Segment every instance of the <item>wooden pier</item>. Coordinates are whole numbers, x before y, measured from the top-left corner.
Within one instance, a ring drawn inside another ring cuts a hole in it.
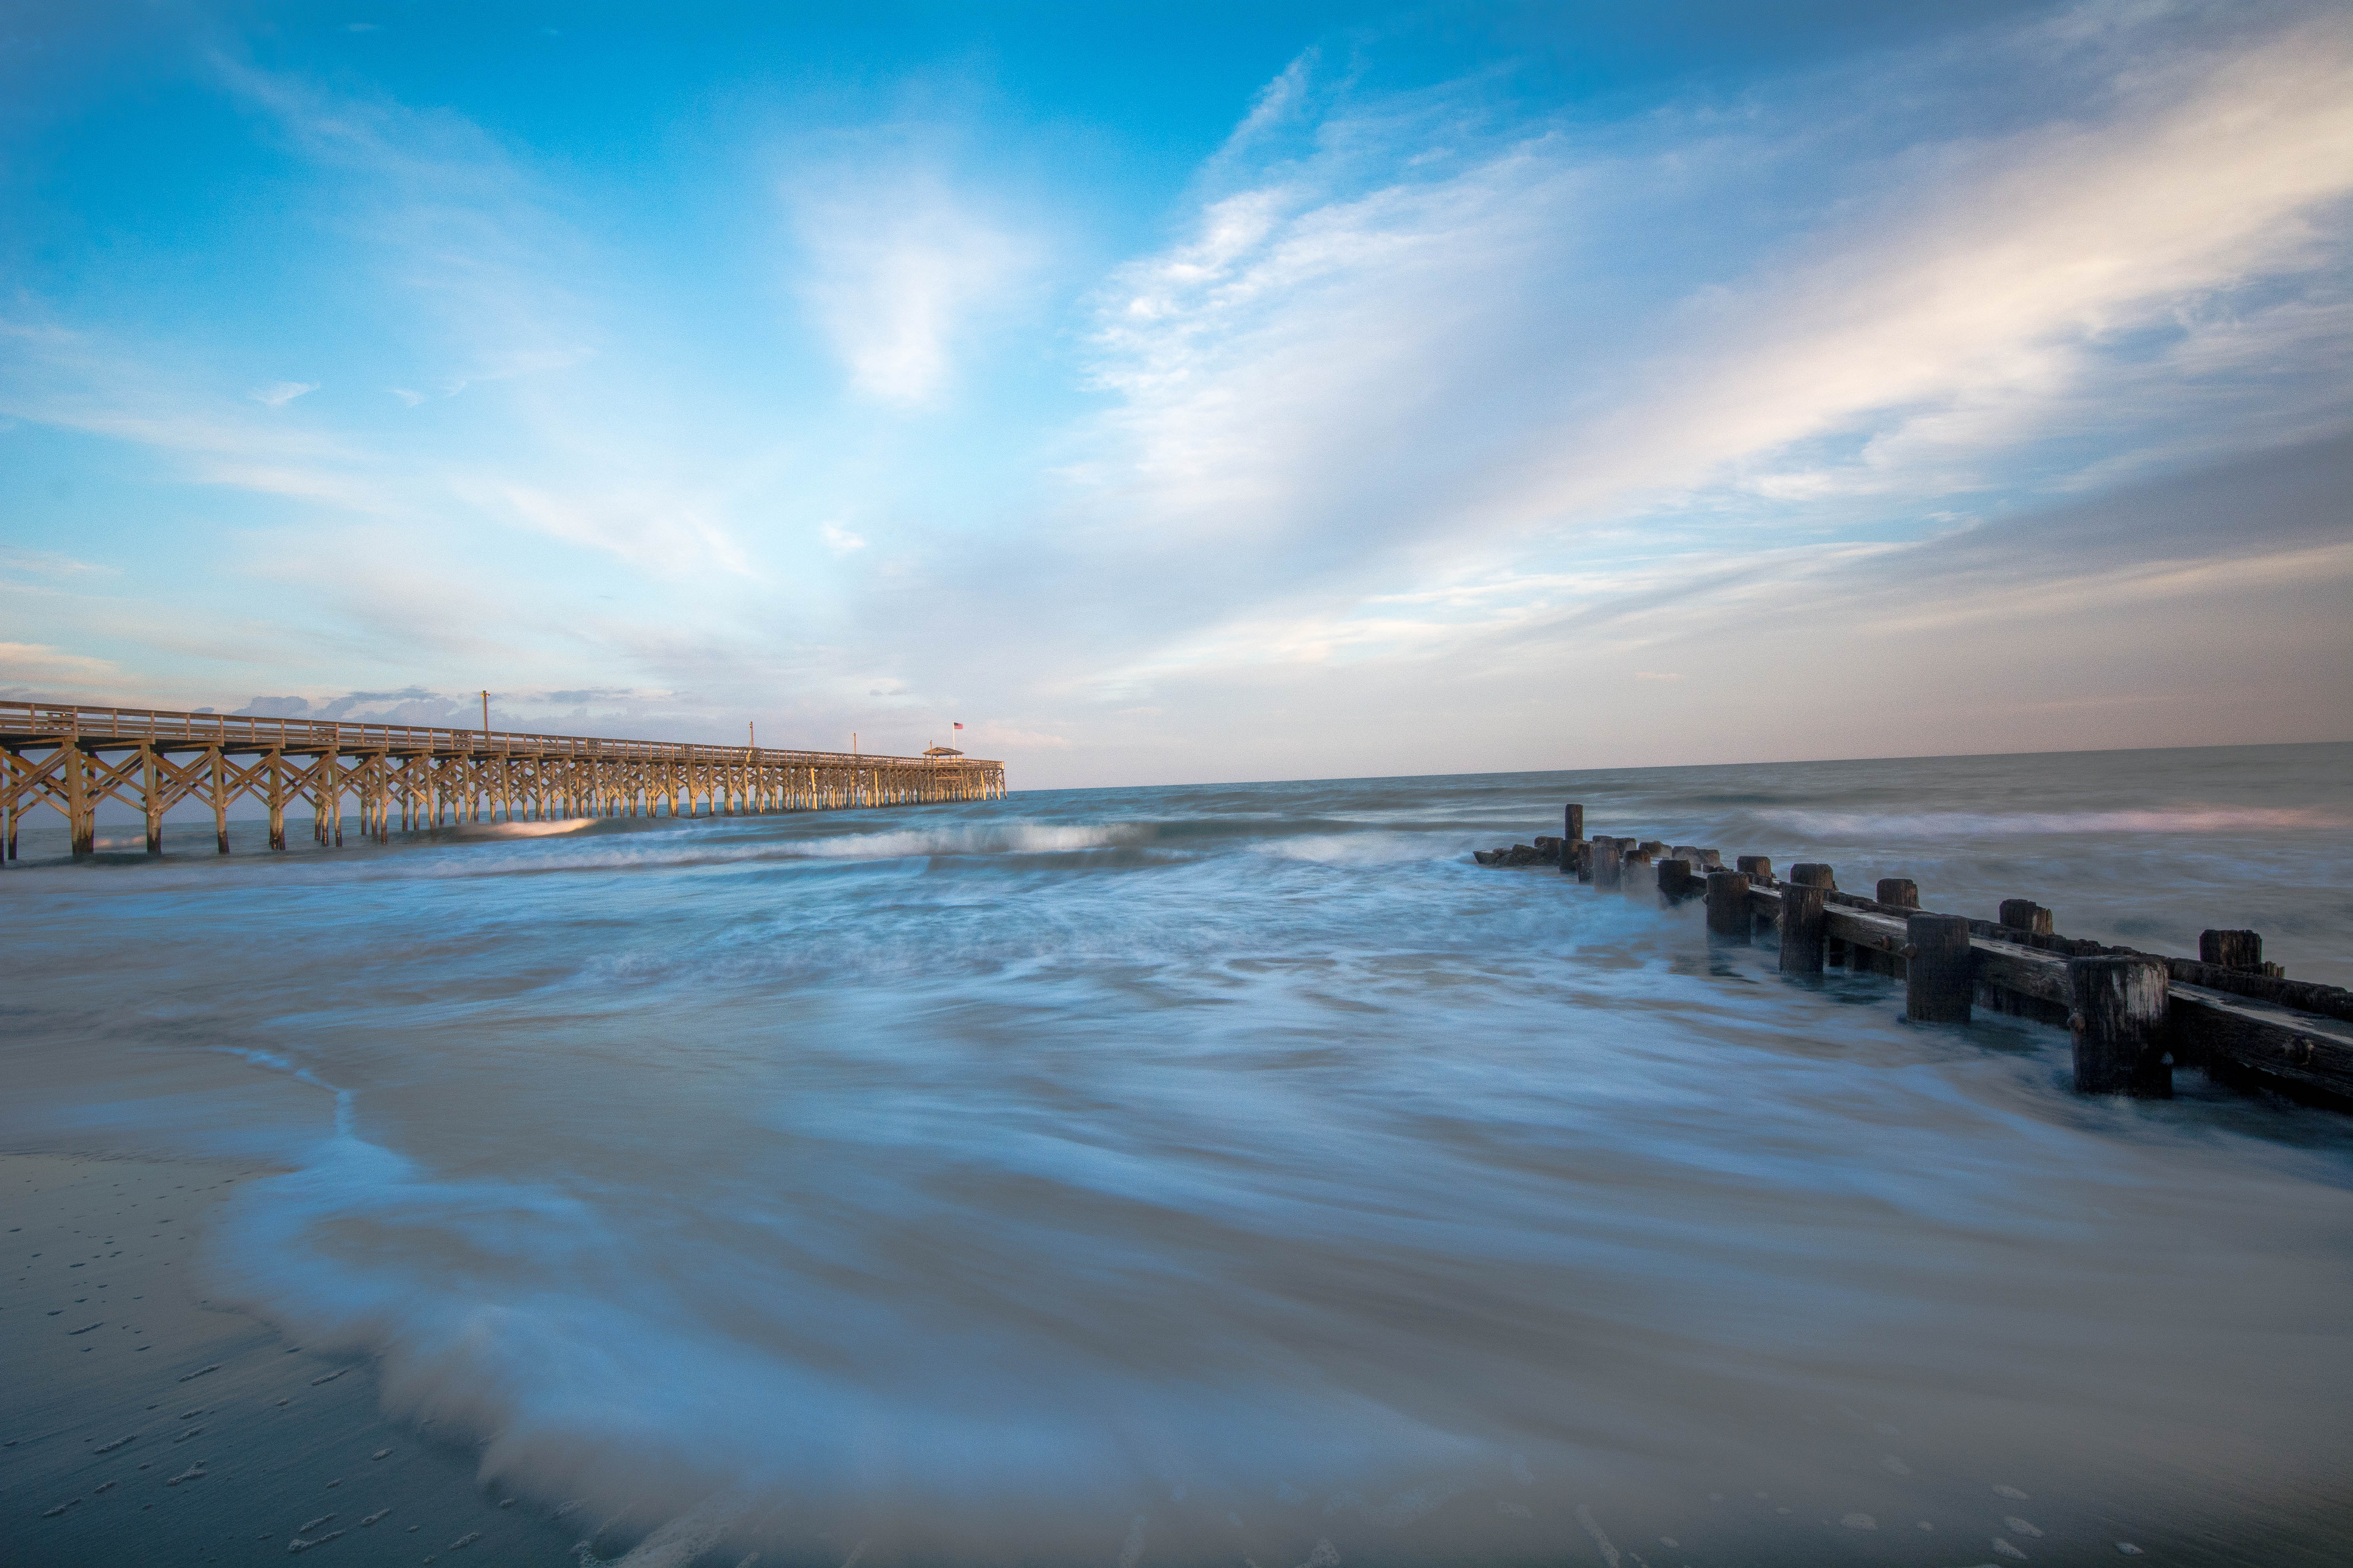
[[[1585,833],[1582,805],[1569,805],[1564,811],[1564,836],[1475,854],[1481,865],[1549,866],[1598,889],[1655,898],[1669,906],[1703,902],[1711,940],[1739,943],[1771,940],[1782,972],[1808,976],[1836,968],[1890,974],[1905,982],[1907,1018],[1919,1023],[1968,1022],[1975,1006],[2067,1026],[2073,1036],[2075,1087],[2083,1092],[2169,1098],[2174,1068],[2197,1066],[2217,1079],[2353,1110],[2353,990],[2287,979],[2278,964],[2264,963],[2258,932],[2218,930],[2202,932],[2199,959],[2161,955],[2056,934],[2052,911],[2024,899],[2003,900],[1993,921],[1922,910],[1916,884],[1908,879],[1880,879],[1870,898],[1838,889],[1832,866],[1801,862],[1779,879],[1767,858],[1739,855],[1727,869],[1718,849]]]
[[[0,703],[0,817],[5,819],[5,858],[15,860],[22,816],[45,805],[67,816],[75,856],[92,853],[99,805],[113,800],[143,816],[148,853],[162,853],[165,813],[185,800],[211,805],[216,850],[228,853],[228,805],[244,797],[266,808],[269,848],[285,849],[288,808],[308,805],[314,841],[340,846],[348,811],[358,834],[386,842],[392,834],[469,822],[535,821],[615,816],[705,816],[987,800],[1005,795],[1003,763],[947,754],[904,757],[9,701]]]

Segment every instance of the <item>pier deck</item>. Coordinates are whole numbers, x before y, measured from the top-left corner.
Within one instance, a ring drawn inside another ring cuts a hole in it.
[[[269,847],[285,848],[287,808],[308,804],[317,842],[341,844],[348,809],[359,832],[383,841],[393,832],[459,823],[636,816],[701,816],[998,799],[1006,791],[1002,762],[954,756],[908,757],[10,701],[0,703],[0,818],[5,818],[5,858],[16,859],[20,817],[46,805],[68,816],[75,855],[92,853],[98,806],[114,800],[144,816],[148,852],[162,853],[164,813],[185,800],[211,805],[217,851],[227,853],[229,803],[248,797],[267,809]]]

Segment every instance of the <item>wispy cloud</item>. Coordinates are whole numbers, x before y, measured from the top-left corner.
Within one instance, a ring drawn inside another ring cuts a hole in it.
[[[1988,131],[1972,123],[1966,80],[1910,61],[1905,94],[1873,95],[1862,80],[1806,79],[1732,116],[1683,109],[1603,139],[1563,125],[1489,132],[1444,97],[1336,108],[1308,159],[1287,157],[1205,202],[1189,239],[1123,269],[1099,306],[1097,377],[1120,400],[1071,470],[1080,503],[1127,520],[1095,546],[1151,557],[1196,611],[1430,573],[1446,582],[1532,562],[1592,531],[1630,528],[1695,549],[1755,530],[1840,529],[1955,493],[2063,488],[2087,461],[2203,458],[2339,426],[2348,415],[2337,377],[2353,339],[2342,295],[2353,165],[2353,29],[2333,17],[2246,38],[2179,37],[2147,18],[2080,26],[2056,64],[2042,31],[1981,36],[2000,69],[2036,74],[2057,112]],[[1734,249],[1653,255],[1648,233],[1688,231],[1700,212],[1758,184],[1811,193],[1787,222]],[[1260,106],[1296,100],[1296,66]]]
[[[896,167],[886,159],[880,168],[862,161],[801,176],[786,190],[804,263],[797,291],[859,394],[883,403],[914,406],[933,400],[950,384],[957,353],[1023,281],[1036,260],[1035,244],[934,173]]]
[[[79,319],[21,292],[0,318],[0,416],[140,448],[156,477],[237,493],[208,557],[261,607],[233,629],[160,613],[126,552],[119,604],[22,560],[0,585],[52,619],[16,635],[64,658],[105,654],[382,711],[478,680],[583,699],[602,723],[771,729],[784,705],[819,735],[967,719],[977,745],[1039,750],[1061,779],[1567,761],[1556,699],[1570,670],[1586,725],[1728,738],[1724,716],[1769,664],[1853,695],[1836,718],[1889,711],[1925,639],[2032,635],[2079,661],[2092,712],[2152,715],[2175,625],[2302,661],[2280,689],[2343,696],[2344,637],[2316,606],[2347,582],[2344,516],[2250,489],[2263,471],[2353,472],[2329,442],[2353,424],[2353,24],[2320,8],[2089,5],[1715,89],[1535,110],[1486,78],[1383,93],[1335,47],[1303,52],[1246,103],[1166,213],[1124,213],[1072,246],[1089,214],[1029,208],[913,122],[806,130],[789,178],[753,146],[692,194],[693,209],[753,237],[751,265],[707,266],[710,230],[682,241],[596,210],[615,196],[574,164],[448,111],[223,60],[215,79],[311,187],[301,214],[381,343],[327,358],[301,336],[226,349],[195,328]],[[1827,668],[1806,618],[1833,618],[1863,668]],[[1414,735],[1415,755],[1337,752]]]
[[[318,384],[280,381],[252,391],[248,395],[253,401],[271,409],[278,409],[318,389]]]
[[[52,646],[17,642],[0,642],[0,691],[16,700],[90,697],[120,690],[125,672],[111,660],[74,654]]]

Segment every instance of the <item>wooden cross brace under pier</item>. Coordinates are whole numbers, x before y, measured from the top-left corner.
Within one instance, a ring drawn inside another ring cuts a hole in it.
[[[18,825],[26,813],[46,805],[67,816],[75,856],[93,853],[97,809],[112,800],[143,816],[149,853],[162,853],[164,813],[191,798],[212,806],[216,850],[228,852],[228,805],[248,798],[266,808],[269,848],[285,848],[287,807],[308,805],[315,841],[340,846],[349,813],[354,831],[385,842],[393,832],[461,823],[620,816],[706,816],[1000,799],[1007,793],[1003,763],[953,755],[904,757],[0,701],[0,858],[16,858]]]

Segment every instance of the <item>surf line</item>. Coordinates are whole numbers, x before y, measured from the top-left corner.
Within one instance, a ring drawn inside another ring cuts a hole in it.
[[[2170,1099],[2174,1067],[2199,1066],[2218,1080],[2353,1112],[2353,990],[2287,979],[2279,964],[2263,962],[2258,931],[2205,930],[2194,961],[2056,934],[2052,911],[2027,899],[2003,900],[1993,921],[1922,910],[1916,882],[1902,878],[1879,879],[1871,898],[1840,889],[1831,864],[1799,862],[1778,878],[1767,857],[1739,854],[1728,869],[1718,849],[1586,832],[1582,805],[1565,805],[1564,834],[1473,854],[1483,867],[1550,867],[1599,892],[1654,898],[1668,909],[1702,901],[1710,940],[1740,946],[1773,939],[1782,973],[1809,977],[1836,967],[1903,978],[1909,1022],[1968,1023],[1976,1006],[2068,1027],[2073,1038],[2074,1089],[2086,1094]]]

